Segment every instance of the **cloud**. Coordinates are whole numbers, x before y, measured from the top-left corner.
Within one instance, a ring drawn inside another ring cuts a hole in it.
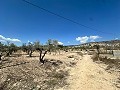
[[[18,39],[12,38],[14,39],[3,37],[5,36],[0,35],[0,41],[3,42],[9,41],[10,42],[22,42]]]
[[[77,37],[76,40],[79,41],[81,42],[79,43],[86,43],[88,41],[89,37],[87,36],[83,36],[85,37]]]
[[[96,39],[101,38],[100,36],[90,36],[89,39],[94,42]]]
[[[78,37],[77,36],[76,41],[80,41],[80,43],[84,43],[88,42],[88,40],[92,41],[93,42],[97,39],[101,38],[102,37],[95,35],[97,36],[94,36],[90,35],[92,36],[88,36]]]
[[[4,40],[0,40],[0,42],[7,42]]]
[[[63,43],[62,42],[58,42],[59,45],[63,45]]]

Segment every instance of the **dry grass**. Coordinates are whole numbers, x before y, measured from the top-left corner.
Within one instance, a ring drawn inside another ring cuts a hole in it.
[[[67,84],[66,79],[68,75],[68,73],[65,69],[64,71],[65,63],[62,62],[58,60],[46,60],[46,63],[44,65],[40,64],[36,57],[28,58],[30,57],[14,57],[10,57],[10,60],[3,61],[0,71],[0,90],[54,90],[55,88],[59,88],[65,86]],[[28,62],[30,63],[20,64],[22,65],[17,65],[18,63],[22,63],[20,62]],[[6,67],[9,66],[11,67]],[[12,62],[9,62],[10,61]]]
[[[83,56],[83,53],[81,52],[77,52],[78,55]]]
[[[92,58],[94,62],[99,60],[99,57],[97,53],[93,53],[93,54]]]
[[[98,57],[97,53],[96,55],[95,53],[92,58],[94,62],[98,61],[103,63],[107,65],[105,69],[106,71],[110,73],[117,72],[119,75],[120,68],[120,59],[111,59],[106,57],[108,56],[104,57]],[[114,83],[117,88],[120,88],[120,81],[119,76],[118,77],[115,81],[115,83]]]

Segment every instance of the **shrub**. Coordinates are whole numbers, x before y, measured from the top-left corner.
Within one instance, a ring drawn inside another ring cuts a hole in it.
[[[81,52],[77,52],[78,55],[83,56],[83,53]]]
[[[92,57],[92,58],[94,62],[99,60],[99,57],[97,53],[94,53]]]

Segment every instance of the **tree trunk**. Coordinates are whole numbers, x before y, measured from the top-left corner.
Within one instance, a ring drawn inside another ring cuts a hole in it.
[[[40,63],[43,63],[44,65],[44,60],[42,58],[42,50],[40,50],[40,58],[39,56]]]
[[[30,52],[30,51],[29,49],[27,52],[28,56]]]
[[[2,64],[2,59],[1,56],[2,58],[2,53],[0,53],[0,64]]]
[[[42,61],[44,57],[47,52],[46,50],[43,56],[42,57]]]
[[[30,57],[32,57],[32,53],[34,52],[30,51],[29,54]]]
[[[8,56],[9,58],[10,54],[8,51],[6,55],[7,56]]]
[[[46,50],[45,52],[42,57],[42,50],[40,50],[40,57],[39,58],[40,62],[44,64],[44,62],[43,58],[44,58],[46,53],[48,52]]]
[[[0,61],[3,60],[1,59],[2,55],[0,55]]]

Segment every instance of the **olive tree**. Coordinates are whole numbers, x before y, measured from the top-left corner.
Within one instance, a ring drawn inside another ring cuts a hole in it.
[[[53,50],[53,41],[50,39],[49,38],[47,42],[46,43],[48,48],[49,54],[50,52],[50,55]]]
[[[28,49],[27,45],[25,44],[27,43],[23,43],[23,45],[21,47],[22,51],[27,53]]]
[[[0,62],[1,60],[2,54],[4,46],[0,41]]]
[[[52,51],[53,52],[54,51],[55,53],[57,48],[58,42],[57,40],[53,40],[49,39],[46,43],[48,48],[48,50],[50,53],[50,55]]]
[[[18,47],[13,43],[7,42],[7,45],[4,45],[4,51],[6,52],[6,56],[10,56],[12,53],[17,51],[18,49]]]
[[[28,46],[28,48],[27,52],[30,57],[32,57],[32,54],[35,50],[34,44],[31,42],[29,42],[27,48]]]
[[[53,40],[54,51],[56,55],[57,53],[58,46],[59,44],[57,40]]]
[[[41,46],[40,41],[36,41],[35,40],[34,45],[35,51],[37,48],[41,48]]]

